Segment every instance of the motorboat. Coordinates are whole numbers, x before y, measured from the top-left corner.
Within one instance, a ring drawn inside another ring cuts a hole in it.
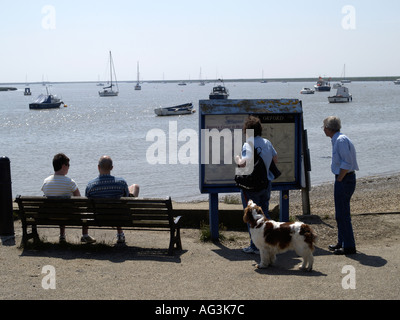
[[[193,104],[191,103],[187,103],[185,104],[169,107],[161,107],[154,110],[155,114],[158,116],[167,116],[182,115],[191,114],[195,112],[193,108]]]
[[[348,88],[343,86],[342,86],[338,88],[337,91],[336,95],[328,97],[329,104],[330,103],[344,103],[351,102],[352,100],[352,96],[349,92]]]
[[[215,99],[228,99],[229,95],[229,91],[224,85],[223,81],[221,79],[222,84],[215,86],[214,86],[212,91],[209,96],[209,98],[210,100]]]
[[[315,86],[314,84],[315,91],[316,91],[320,92],[325,91],[327,92],[331,90],[330,82],[319,77],[318,81],[317,82]]]
[[[400,78],[396,80],[395,79],[394,84],[400,84]]]
[[[300,92],[302,94],[314,94],[315,92],[315,91],[309,88],[305,88],[307,87],[303,88],[302,89]]]
[[[119,92],[118,84],[116,78],[115,72],[115,68],[113,62],[111,51],[109,52],[110,58],[110,85],[106,87],[104,87],[102,91],[99,91],[99,96],[102,97],[107,97],[118,96]],[[116,91],[112,89],[115,85],[117,88],[117,90]],[[113,84],[113,74],[115,78],[115,84]]]
[[[64,104],[64,102],[60,100],[57,96],[50,94],[42,94],[38,96],[38,97],[33,103],[29,104],[29,108],[32,110],[53,109],[55,109],[60,108],[61,104]]]
[[[26,89],[25,87],[24,94],[26,96],[30,96],[32,94],[30,89],[28,86]]]

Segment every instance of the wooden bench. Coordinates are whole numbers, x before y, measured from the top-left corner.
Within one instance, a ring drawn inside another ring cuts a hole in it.
[[[182,250],[180,235],[180,217],[173,217],[173,211],[171,198],[163,199],[144,199],[131,197],[115,199],[90,199],[83,197],[60,198],[56,197],[52,198],[40,197],[17,196],[15,200],[19,207],[18,214],[21,220],[23,232],[22,241],[22,245],[26,245],[29,239],[39,240],[39,236],[37,230],[37,226],[77,226],[100,227],[113,227],[149,229],[169,229],[170,233],[170,242],[168,252],[169,255],[173,255],[174,249]],[[31,227],[31,232],[28,234],[28,227]]]

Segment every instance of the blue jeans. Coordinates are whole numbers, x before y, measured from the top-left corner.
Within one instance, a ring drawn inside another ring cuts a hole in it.
[[[243,207],[244,208],[248,207],[247,206],[248,201],[251,200],[256,204],[261,207],[267,219],[270,219],[269,212],[269,204],[272,186],[271,185],[272,183],[270,182],[267,189],[261,190],[262,191],[253,192],[245,190],[242,189],[241,192]],[[250,236],[250,245],[253,249],[257,249],[251,239],[251,234]],[[248,229],[250,235],[250,229],[248,224]]]
[[[337,222],[338,232],[338,244],[342,245],[343,248],[355,248],[355,243],[352,225],[351,220],[350,205],[350,201],[353,194],[355,190],[356,184],[356,175],[353,173],[345,176],[341,182],[335,180],[334,191],[335,213],[335,217]]]

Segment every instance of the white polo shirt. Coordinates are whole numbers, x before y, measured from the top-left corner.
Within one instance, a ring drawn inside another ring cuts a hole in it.
[[[43,185],[41,189],[46,197],[52,197],[50,196],[59,197],[68,197],[72,196],[74,192],[78,189],[76,182],[72,179],[66,176],[60,175],[52,175],[45,179]]]

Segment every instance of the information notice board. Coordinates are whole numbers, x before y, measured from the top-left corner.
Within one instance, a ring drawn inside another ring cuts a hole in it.
[[[236,186],[234,181],[236,165],[233,159],[237,155],[241,154],[242,147],[245,139],[241,130],[246,119],[250,114],[260,118],[263,130],[262,137],[270,140],[278,154],[278,167],[282,174],[279,178],[273,181],[273,189],[277,190],[286,189],[301,189],[301,140],[302,108],[301,101],[290,99],[282,99],[280,100],[200,100],[200,127],[201,131],[200,140],[200,189],[202,193],[222,193],[239,191]],[[219,156],[215,157],[217,151]]]
[[[310,170],[306,133],[303,127],[303,119],[302,102],[296,99],[254,99],[226,100],[199,100],[199,127],[200,131],[199,140],[199,185],[201,193],[209,193],[210,217],[210,230],[212,239],[217,240],[219,236],[218,199],[218,193],[232,193],[240,191],[234,180],[237,166],[234,160],[236,155],[240,155],[245,141],[242,128],[247,117],[252,114],[261,120],[263,131],[262,136],[270,140],[278,154],[278,167],[282,174],[279,178],[272,182],[272,190],[280,190],[280,221],[289,221],[289,190],[301,189],[306,191],[307,196],[303,197],[303,215],[306,202],[309,204],[307,185],[309,185],[308,171]]]

